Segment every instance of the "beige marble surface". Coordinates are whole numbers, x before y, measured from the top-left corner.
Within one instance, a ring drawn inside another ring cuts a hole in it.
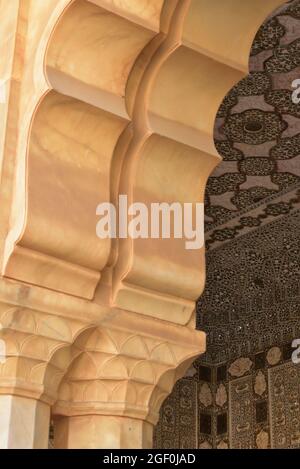
[[[38,401],[17,396],[0,395],[0,449],[48,449],[48,438],[50,419],[50,407],[46,404]]]
[[[146,449],[152,447],[152,440],[153,428],[151,424],[135,419],[131,419],[123,417],[99,416],[90,416],[72,417],[59,418],[55,423],[55,434],[54,445],[56,449],[62,449],[66,448],[73,449],[133,449],[142,448]]]

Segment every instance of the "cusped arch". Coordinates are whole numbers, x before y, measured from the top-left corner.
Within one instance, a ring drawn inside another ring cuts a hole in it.
[[[120,193],[127,195],[129,204],[138,200],[148,205],[154,199],[159,202],[173,202],[179,194],[181,204],[187,200],[194,204],[203,200],[206,179],[218,161],[217,153],[210,154],[204,141],[187,140],[187,135],[197,129],[190,120],[175,123],[177,117],[157,108],[157,89],[165,94],[166,79],[171,83],[170,70],[182,67],[174,55],[191,54],[181,35],[190,6],[190,1],[156,3],[160,9],[160,27],[146,28],[142,25],[144,18],[135,23],[130,14],[124,14],[124,4],[76,0],[72,2],[58,2],[43,38],[38,38],[33,70],[43,85],[36,88],[35,110],[31,108],[31,126],[23,126],[27,133],[27,159],[24,153],[19,155],[19,184],[15,204],[18,215],[8,238],[4,271],[7,277],[48,288],[90,300],[95,298],[96,289],[101,292],[100,302],[162,319],[170,313],[174,322],[184,324],[189,322],[194,311],[194,302],[204,288],[204,248],[196,252],[186,251],[183,240],[176,240],[165,243],[161,240],[99,240],[95,233],[97,203],[115,201]],[[153,24],[153,10],[149,9],[149,24]],[[203,56],[194,51],[196,63]],[[40,57],[43,51],[45,59],[44,68]],[[158,184],[155,174],[160,174],[162,179]],[[186,172],[188,167],[195,167],[191,173]],[[138,17],[148,14],[146,9]],[[178,92],[173,87],[174,99]],[[184,90],[184,103],[188,96]],[[217,86],[220,98],[223,93]],[[203,128],[203,136],[208,130]]]

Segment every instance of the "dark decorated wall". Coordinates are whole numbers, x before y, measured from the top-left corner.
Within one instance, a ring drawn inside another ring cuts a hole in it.
[[[155,433],[155,446],[159,448],[279,448],[300,447],[300,367],[292,363],[292,340],[300,337],[300,211],[296,209],[288,215],[282,216],[259,229],[210,252],[207,257],[207,287],[198,304],[198,327],[208,333],[207,353],[195,362],[185,378],[178,382],[173,392],[163,405],[160,421]]]
[[[208,181],[205,203],[206,224],[207,272],[206,288],[197,305],[197,327],[208,332],[207,353],[195,362],[185,378],[178,382],[173,392],[163,405],[160,420],[155,432],[155,447],[163,448],[300,448],[300,368],[292,362],[292,341],[300,337],[300,105],[292,101],[293,81],[300,78],[300,0],[291,0],[267,18],[254,39],[249,65],[251,73],[228,93],[218,112],[215,127],[215,144],[223,160]]]

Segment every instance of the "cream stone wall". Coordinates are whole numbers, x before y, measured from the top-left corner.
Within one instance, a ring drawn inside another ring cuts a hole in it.
[[[281,4],[282,0],[209,2],[205,0],[42,0],[4,1],[0,2],[1,17],[0,38],[6,49],[0,65],[0,79],[5,89],[5,102],[0,105],[1,218],[0,237],[0,338],[6,344],[6,360],[0,364],[0,417],[3,423],[0,436],[0,447],[46,448],[50,413],[55,418],[55,447],[84,448],[110,447],[115,448],[150,447],[161,404],[196,356],[205,351],[205,334],[195,330],[195,301],[203,291],[205,280],[205,250],[186,251],[183,239],[133,239],[99,240],[96,235],[96,206],[102,202],[117,202],[119,193],[128,195],[128,202],[203,202],[207,178],[220,160],[213,142],[214,121],[218,108],[229,89],[246,74],[250,48],[256,32],[268,13]],[[20,434],[20,421],[14,417],[19,408],[28,429]]]

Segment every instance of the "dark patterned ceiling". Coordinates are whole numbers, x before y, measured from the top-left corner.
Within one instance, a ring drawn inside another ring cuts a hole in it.
[[[280,215],[289,213],[299,203],[300,173],[300,106],[292,102],[292,82],[296,79],[300,79],[300,0],[293,0],[276,11],[260,29],[253,44],[250,60],[251,73],[234,87],[224,100],[219,110],[215,126],[215,144],[223,160],[208,181],[206,196],[206,230],[207,248],[209,249],[256,228]]]
[[[208,332],[207,354],[201,359],[210,363],[218,363],[252,353],[274,344],[287,342],[299,336],[300,274],[300,104],[294,104],[292,98],[294,79],[300,79],[300,0],[294,0],[287,3],[268,18],[258,33],[253,44],[250,60],[251,73],[234,87],[224,100],[219,110],[215,127],[215,145],[224,159],[209,180],[206,195],[206,240],[208,251],[206,288],[197,305],[197,327]]]
[[[292,341],[296,337],[300,337],[300,324],[299,320],[300,298],[300,210],[294,210],[289,214],[277,218],[272,222],[242,237],[209,252],[207,258],[207,275],[206,288],[197,305],[197,328],[206,332],[208,336],[207,352],[200,360],[212,363],[220,363],[257,352],[265,348]]]

